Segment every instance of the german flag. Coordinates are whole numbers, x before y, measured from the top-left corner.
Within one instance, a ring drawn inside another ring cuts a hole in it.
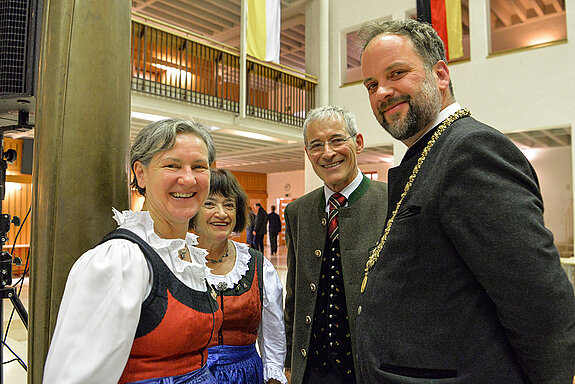
[[[430,23],[436,31],[444,43],[446,52],[447,60],[452,60],[463,56],[461,5],[461,0],[417,0],[417,19],[424,22]]]

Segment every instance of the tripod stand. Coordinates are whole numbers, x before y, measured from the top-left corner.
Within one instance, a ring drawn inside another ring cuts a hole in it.
[[[28,327],[28,315],[25,308],[20,300],[14,287],[12,287],[12,265],[14,261],[12,256],[9,252],[2,250],[8,239],[7,234],[11,225],[20,226],[20,219],[17,217],[12,217],[8,214],[1,214],[0,217],[0,310],[0,336],[3,326],[3,305],[4,299],[10,299],[11,302],[27,330]],[[3,131],[0,134],[0,214],[2,211],[2,202],[5,198],[6,180],[6,171],[8,163],[14,162],[16,158],[16,151],[12,149],[4,151],[4,140]],[[0,348],[0,384],[4,383],[3,367],[4,363],[3,352],[5,341],[3,336]],[[25,370],[26,366],[22,362],[20,358],[18,360]]]

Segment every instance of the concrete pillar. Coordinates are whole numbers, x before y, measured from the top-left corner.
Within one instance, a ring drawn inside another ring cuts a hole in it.
[[[314,0],[306,2],[306,72],[318,76],[318,84],[316,88],[316,107],[330,104],[330,90],[329,65],[330,61],[329,52],[329,0]],[[305,193],[309,192],[324,184],[321,180],[315,173],[308,159],[306,159],[304,164],[305,184]]]
[[[329,18],[329,0],[320,0],[319,9],[319,66],[318,84],[317,88],[318,96],[318,106],[327,105],[330,103],[330,64],[331,60],[329,48],[329,35],[330,31]]]
[[[28,383],[41,383],[44,363],[53,331],[61,298],[70,268],[81,254],[96,245],[103,236],[115,227],[111,211],[112,205],[120,210],[129,208],[128,167],[130,108],[130,22],[131,3],[127,0],[44,0],[41,52],[37,98],[34,157],[34,186],[31,246],[31,269],[29,305],[30,323],[28,342]]]

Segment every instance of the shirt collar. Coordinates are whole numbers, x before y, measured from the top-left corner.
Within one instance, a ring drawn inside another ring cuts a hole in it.
[[[422,138],[427,133],[446,119],[452,114],[461,108],[460,104],[458,102],[454,102],[439,112],[432,124],[430,124],[428,128],[426,130],[418,139],[414,144]]]
[[[358,168],[358,173],[352,182],[343,189],[340,193],[347,198],[348,200],[350,196],[361,183],[363,177],[363,173]],[[335,192],[328,187],[324,184],[324,192],[326,212],[329,212],[329,207],[328,200]],[[347,200],[346,202],[345,207],[347,204]]]

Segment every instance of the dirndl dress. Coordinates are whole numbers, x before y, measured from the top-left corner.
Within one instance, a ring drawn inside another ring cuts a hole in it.
[[[254,344],[243,346],[237,346],[223,345],[211,347],[208,351],[208,358],[207,363],[218,384],[222,384],[227,383],[232,384],[259,384],[264,383],[263,366],[262,360],[257,351]]]
[[[133,382],[133,384],[218,384],[218,383],[210,371],[207,365],[204,365],[203,367],[197,370],[191,372],[187,374],[169,377],[156,378]]]
[[[264,384],[263,364],[262,360],[256,349],[255,343],[257,339],[258,328],[261,322],[262,304],[262,295],[261,290],[263,286],[262,279],[263,255],[259,253],[251,258],[247,264],[247,270],[238,283],[230,287],[226,284],[214,287],[218,292],[218,302],[223,314],[223,323],[216,336],[212,341],[208,350],[207,365],[219,384]]]

